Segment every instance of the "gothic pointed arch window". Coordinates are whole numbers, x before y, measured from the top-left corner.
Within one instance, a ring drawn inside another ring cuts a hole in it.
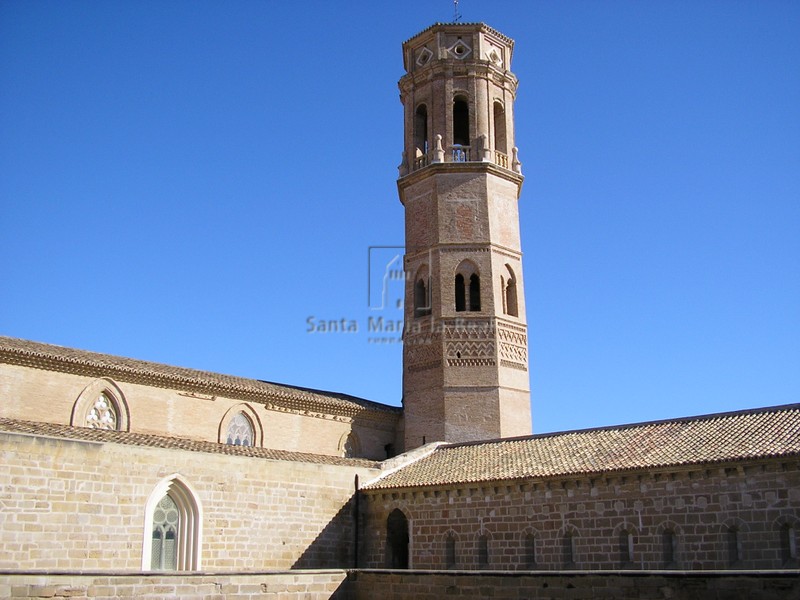
[[[152,491],[145,508],[145,526],[143,545],[142,570],[175,571],[199,570],[201,566],[200,554],[202,531],[202,507],[194,492],[178,475],[173,475],[161,481]]]
[[[118,431],[129,431],[129,413],[126,401],[121,389],[112,379],[100,378],[90,383],[81,393],[73,405],[71,420],[71,426]]]
[[[257,412],[247,402],[231,407],[225,414],[220,422],[218,434],[218,443],[240,446],[246,446],[263,447],[263,430]]]

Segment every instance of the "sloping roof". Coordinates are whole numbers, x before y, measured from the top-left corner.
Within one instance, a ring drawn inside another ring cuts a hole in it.
[[[25,340],[0,336],[0,363],[23,365],[46,370],[98,377],[110,377],[121,381],[201,393],[223,395],[266,403],[271,403],[290,409],[314,412],[328,412],[332,414],[352,417],[367,412],[375,416],[384,415],[392,419],[401,412],[401,408],[386,405],[339,393],[314,390],[204,371],[172,366]]]
[[[0,418],[0,432],[16,433],[89,442],[110,443],[158,448],[276,460],[321,464],[378,468],[380,463],[364,459],[354,459],[245,446],[239,446],[140,433],[113,431],[69,426],[65,425]]]
[[[800,404],[670,420],[480,442],[442,445],[425,457],[369,483],[363,489],[374,490],[447,485],[577,475],[685,465],[714,463],[781,456],[800,456]]]

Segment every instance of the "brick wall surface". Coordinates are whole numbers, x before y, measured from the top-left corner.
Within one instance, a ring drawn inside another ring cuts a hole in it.
[[[409,552],[412,569],[562,569],[723,569],[734,568],[765,569],[796,568],[800,525],[800,469],[797,461],[770,460],[750,463],[734,463],[669,471],[599,475],[595,477],[528,481],[407,491],[389,490],[366,492],[362,504],[364,530],[361,568],[380,568],[386,566],[387,519],[390,512],[399,507],[409,521]],[[447,564],[448,543],[450,549],[452,566]]]
[[[348,581],[349,598],[353,600],[370,600],[381,597],[393,600],[440,600],[444,597],[451,598],[523,600],[728,600],[797,600],[800,596],[800,580],[795,573],[749,573],[731,574],[709,573],[627,573],[516,574],[504,573],[473,573],[377,572],[362,571],[350,574]]]
[[[183,600],[248,600],[252,599],[299,600],[373,600],[377,598],[396,600],[439,600],[443,597],[479,599],[492,598],[511,600],[662,600],[795,600],[800,598],[800,579],[793,573],[782,572],[764,573],[566,573],[554,574],[532,573],[468,573],[361,571],[292,571],[294,572],[209,574],[205,573],[144,575],[136,573],[59,574],[0,573],[0,598],[71,598],[75,600],[106,600],[132,597],[148,599],[179,598]]]
[[[220,425],[229,413],[245,409],[263,435],[263,443],[254,443],[266,448],[342,456],[341,443],[352,430],[358,437],[361,457],[377,460],[386,458],[385,444],[394,443],[397,416],[365,410],[354,419],[328,414],[323,411],[271,410],[263,403],[209,394],[191,393],[181,390],[6,364],[0,364],[0,416],[15,419],[71,425],[74,405],[86,388],[110,389],[116,401],[127,404],[129,431],[215,442],[220,441]],[[83,415],[78,415],[76,426],[83,426]]]
[[[146,535],[145,505],[156,484],[175,473],[195,491],[202,510],[201,569],[239,569],[338,568],[352,566],[353,520],[351,510],[355,474],[368,481],[377,472],[368,468],[269,460],[195,452],[67,440],[4,433],[0,435],[0,453],[4,466],[0,473],[0,569],[86,570],[91,569],[142,569],[143,541]]]

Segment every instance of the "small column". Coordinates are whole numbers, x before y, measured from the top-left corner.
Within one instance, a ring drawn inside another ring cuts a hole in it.
[[[442,135],[438,134],[435,137],[435,143],[434,156],[433,163],[440,163],[444,162],[444,150],[442,144]]]
[[[518,158],[518,148],[514,147],[512,150],[512,170],[518,174],[522,174],[521,163]]]

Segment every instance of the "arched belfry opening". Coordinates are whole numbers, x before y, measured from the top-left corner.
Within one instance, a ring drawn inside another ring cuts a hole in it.
[[[456,312],[476,312],[481,310],[480,282],[480,278],[477,272],[477,268],[470,260],[465,260],[458,266],[454,282],[455,308]]]
[[[429,149],[428,118],[427,106],[422,104],[417,107],[414,117],[414,126],[413,130],[414,134],[415,156],[418,159],[428,155]]]
[[[430,280],[426,269],[420,269],[416,276],[413,291],[413,298],[414,316],[419,317],[431,314],[430,289]]]
[[[495,101],[493,108],[494,134],[494,149],[497,151],[507,155],[508,151],[505,108],[500,101]]]
[[[469,147],[470,143],[469,103],[467,97],[463,95],[455,95],[453,103],[453,145],[458,146]]]
[[[404,513],[399,509],[394,509],[389,515],[387,519],[386,558],[386,564],[387,568],[398,569],[409,569],[409,530],[408,521]]]
[[[517,317],[519,314],[518,310],[517,289],[517,283],[515,274],[509,265],[506,265],[507,273],[507,278],[501,277],[501,287],[503,292],[504,312],[506,315]]]

